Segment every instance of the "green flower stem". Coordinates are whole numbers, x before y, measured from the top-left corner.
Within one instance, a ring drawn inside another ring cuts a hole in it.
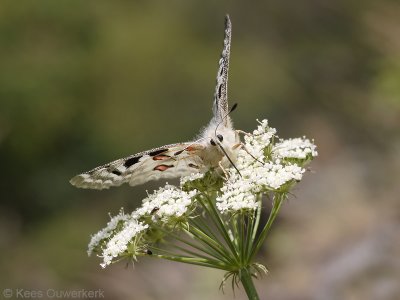
[[[205,248],[198,245],[180,237],[179,235],[172,233],[174,232],[167,231],[160,227],[157,227],[159,230],[171,236],[175,239],[191,247],[209,255],[213,257],[215,257],[215,252],[212,251],[212,249],[205,249]]]
[[[252,237],[253,233],[252,231],[254,228],[254,217],[249,216],[249,217],[246,218],[246,227],[247,225],[246,232],[246,239],[245,248],[245,252],[246,262],[248,257],[248,256],[250,253],[250,251],[252,243]]]
[[[196,229],[199,230],[209,238],[217,245],[220,250],[222,255],[232,263],[234,263],[235,262],[234,257],[230,254],[229,249],[225,248],[226,244],[225,244],[220,240],[221,236],[217,237],[204,220],[200,218],[196,218],[198,219],[191,219],[190,223],[198,228]]]
[[[255,287],[253,281],[249,268],[244,268],[239,271],[239,273],[240,279],[247,295],[249,300],[259,300],[259,297]]]
[[[260,219],[261,215],[262,207],[262,195],[258,195],[258,205],[257,214],[254,223],[255,224],[251,227],[253,228],[251,244],[253,244],[254,240],[255,240],[258,229]]]
[[[231,270],[230,266],[225,264],[218,261],[211,260],[207,259],[202,259],[194,257],[176,256],[165,255],[159,254],[154,254],[156,255],[152,255],[152,257],[155,257],[169,260],[184,263],[202,266],[206,267],[215,268],[227,271],[231,271]]]
[[[229,220],[230,220],[231,226],[230,226],[234,240],[233,238],[233,242],[235,246],[238,251],[237,251],[239,254],[240,256],[239,239],[240,239],[238,225],[237,216],[236,214],[232,216],[231,216]]]
[[[218,241],[218,240],[211,238],[201,227],[197,226],[198,225],[194,223],[190,225],[189,232],[193,234],[194,234],[202,241],[208,244],[209,242],[217,251],[217,249],[221,251],[224,249]]]
[[[175,248],[183,252],[193,256],[193,257],[197,257],[205,259],[210,259],[210,257],[205,255],[200,254],[196,252],[190,250],[183,247],[182,247],[172,244]],[[228,265],[230,264],[230,263],[224,260],[220,259],[217,259]]]
[[[208,251],[204,253],[206,253],[210,256],[225,263],[229,264],[231,263],[226,256],[225,256],[218,251],[218,249],[217,249],[207,242],[203,240],[201,240],[201,238],[195,234],[193,237],[193,239],[194,239],[204,244],[204,245],[203,249]]]
[[[241,220],[240,221],[239,227],[240,229],[240,236],[239,234],[240,239],[239,243],[240,251],[241,264],[243,264],[246,260],[246,244],[245,225],[245,219],[243,214],[240,214],[240,219],[238,216],[237,221]]]
[[[264,241],[280,209],[282,203],[285,197],[285,194],[278,194],[274,201],[273,207],[266,223],[261,233],[256,242],[255,247],[253,247],[253,249],[249,258],[249,262],[251,262],[254,257],[258,252]]]
[[[200,229],[199,229],[194,225],[193,224],[190,228],[190,232],[195,236],[197,240],[205,244],[216,253],[212,256],[228,262],[232,262],[230,255],[229,255],[221,245],[221,244],[216,241],[208,236],[205,232]]]
[[[261,216],[262,208],[262,194],[257,194],[258,208],[253,212],[253,216],[251,218],[251,225],[249,225],[250,231],[249,235],[248,236],[248,247],[246,256],[247,258],[247,264],[251,263],[251,259],[252,249],[254,245],[259,226]]]
[[[206,213],[211,217],[211,219],[215,226],[218,231],[225,240],[224,232],[223,231],[224,228],[221,229],[221,223],[217,221],[217,219],[213,213],[209,208],[209,206],[205,203],[201,197],[200,198],[199,196],[198,201],[201,205]],[[203,193],[205,199],[209,199],[207,195]],[[208,201],[211,203],[208,205],[212,205],[211,202],[212,201]]]
[[[161,255],[170,257],[170,258],[174,257],[175,259],[172,260],[177,261],[181,262],[181,261],[177,259],[182,258],[186,259],[190,258],[191,261],[197,260],[204,260],[209,262],[209,267],[213,267],[211,265],[218,261],[211,259],[211,258],[189,250],[171,243],[172,246],[177,249],[190,255],[192,256],[182,255],[177,255],[176,253],[163,249],[155,247],[151,247],[151,249],[158,252],[159,253],[152,254],[151,258],[152,257],[160,258]],[[225,264],[229,266],[229,265],[230,264],[226,263]]]
[[[190,219],[190,223],[194,224],[196,227],[201,228],[202,228],[204,232],[216,241],[218,241],[219,240],[216,234],[214,234],[214,233],[202,217],[199,218],[197,217],[195,218]]]
[[[215,251],[212,250],[214,249],[206,248],[205,248],[189,241],[186,239],[184,239],[175,234],[171,233],[169,234],[177,240],[191,247],[209,255],[210,256],[215,257]],[[185,231],[187,233],[190,235],[191,235],[189,232]],[[171,245],[173,245],[172,242]]]
[[[239,259],[236,248],[235,247],[226,229],[226,227],[221,219],[220,215],[216,209],[212,200],[206,195],[205,196],[208,202],[211,209],[211,211],[208,211],[210,215],[213,219],[216,224],[217,227],[222,235],[224,239],[231,251],[237,261],[239,261]]]

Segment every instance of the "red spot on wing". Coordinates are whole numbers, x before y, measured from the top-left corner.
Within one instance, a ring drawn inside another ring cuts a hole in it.
[[[190,152],[202,149],[201,147],[197,146],[188,146],[188,147],[184,149],[189,152]]]
[[[170,156],[166,155],[158,155],[156,156],[155,157],[154,155],[153,160],[166,160],[170,158]]]
[[[172,165],[166,165],[162,164],[157,166],[152,170],[164,171],[174,166]]]

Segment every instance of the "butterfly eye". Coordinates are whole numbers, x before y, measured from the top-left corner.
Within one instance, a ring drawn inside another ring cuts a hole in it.
[[[217,137],[220,142],[224,141],[223,140],[223,136],[220,134],[218,134]]]
[[[210,143],[212,146],[216,146],[216,144],[212,138],[210,141]]]

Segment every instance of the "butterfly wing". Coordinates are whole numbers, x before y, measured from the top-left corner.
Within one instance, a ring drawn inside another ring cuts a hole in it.
[[[168,145],[129,156],[98,167],[74,177],[70,180],[71,184],[77,187],[95,189],[106,189],[113,186],[118,186],[124,183],[128,183],[132,186],[138,185],[153,180],[164,178],[174,178],[198,172],[204,172],[206,168],[200,154],[204,147],[202,144],[187,142],[189,143],[183,143]]]
[[[225,30],[223,50],[219,62],[219,66],[216,81],[216,85],[214,97],[214,104],[213,108],[214,118],[217,123],[224,121],[223,125],[228,126],[229,118],[224,118],[228,112],[228,100],[227,96],[229,63],[231,42],[231,34],[232,28],[230,19],[228,14],[225,20]]]
[[[141,184],[151,180],[163,178],[172,178],[190,174],[194,172],[203,172],[207,170],[207,167],[214,166],[221,159],[219,151],[209,151],[210,147],[206,148],[204,144],[190,142],[164,146],[140,153],[121,159],[117,160],[71,178],[70,183],[75,186],[83,188],[102,189],[120,185],[127,182],[132,186]],[[213,109],[214,117],[202,135],[208,137],[213,135],[216,124],[220,124],[224,127],[233,131],[230,119],[228,115],[228,104],[227,91],[231,38],[231,24],[228,14],[225,20],[225,30],[223,50],[219,62]]]

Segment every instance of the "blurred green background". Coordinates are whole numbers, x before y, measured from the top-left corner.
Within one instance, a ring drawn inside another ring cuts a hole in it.
[[[115,215],[122,205],[127,212],[133,210],[149,190],[155,189],[160,182],[132,188],[127,186],[100,192],[75,189],[67,183],[72,176],[103,163],[163,144],[191,140],[210,119],[217,63],[222,47],[224,15],[229,12],[233,25],[233,33],[229,90],[231,102],[239,102],[239,109],[233,113],[236,128],[251,130],[256,126],[255,118],[268,118],[281,137],[307,136],[316,140],[320,154],[291,199],[286,204],[258,260],[269,268],[270,275],[256,282],[262,299],[399,299],[400,291],[400,155],[400,3],[396,1],[317,0],[248,2],[228,1],[96,1],[39,0],[35,1],[1,1],[0,8],[0,157],[2,171],[0,182],[0,289],[48,290],[102,289],[106,299],[229,299],[234,295],[228,288],[225,295],[217,290],[224,273],[148,258],[141,259],[132,270],[120,262],[103,271],[99,265],[100,259],[85,255],[89,237],[108,222],[108,211]],[[244,293],[238,290],[235,299],[245,299]]]

